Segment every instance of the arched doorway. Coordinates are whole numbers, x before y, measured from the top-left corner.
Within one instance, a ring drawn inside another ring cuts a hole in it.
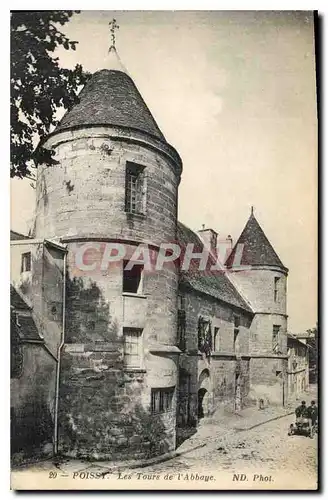
[[[201,388],[198,392],[198,420],[202,419],[205,416],[204,411],[203,402],[204,404],[204,398],[206,395],[207,391],[205,388]]]
[[[198,388],[198,420],[202,419],[209,414],[210,398],[211,391],[210,388],[210,374],[208,369],[204,369],[201,373],[199,377]]]

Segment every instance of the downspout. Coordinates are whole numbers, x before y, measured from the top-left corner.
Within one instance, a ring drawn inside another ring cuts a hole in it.
[[[55,394],[55,400],[54,423],[54,455],[57,455],[58,451],[58,419],[59,397],[60,378],[61,356],[61,352],[64,345],[65,339],[65,329],[66,307],[66,271],[67,255],[66,251],[64,255],[63,272],[63,304],[62,308],[63,312],[62,315],[62,332],[60,345],[58,346],[57,357],[56,385]]]

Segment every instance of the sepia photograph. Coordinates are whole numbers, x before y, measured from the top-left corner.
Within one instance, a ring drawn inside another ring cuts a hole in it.
[[[318,12],[307,10],[175,10],[11,10],[10,15],[10,178],[11,200],[10,259],[10,457],[12,490],[296,490],[314,491],[318,489],[319,382],[318,345]]]

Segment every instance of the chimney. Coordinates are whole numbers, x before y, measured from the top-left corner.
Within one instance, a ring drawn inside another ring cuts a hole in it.
[[[206,229],[204,224],[203,223],[202,228],[202,229],[198,231],[198,234],[202,241],[203,241],[205,248],[214,253],[216,252],[217,243],[217,239],[218,233],[212,229],[210,228]]]
[[[226,262],[230,255],[233,249],[233,241],[231,235],[228,235],[224,243],[224,262]]]

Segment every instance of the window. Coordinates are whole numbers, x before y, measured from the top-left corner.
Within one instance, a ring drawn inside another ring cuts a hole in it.
[[[153,414],[158,413],[162,413],[170,411],[172,408],[172,403],[174,392],[174,387],[169,388],[151,389],[151,411]]]
[[[200,316],[199,315],[198,322],[198,350],[202,353],[204,353],[207,357],[210,356],[212,349],[212,336],[211,321]]]
[[[144,266],[140,264],[134,263],[130,261],[125,260],[123,263],[123,292],[134,293],[142,293],[142,284],[143,270]],[[130,269],[126,269],[126,268],[130,262],[130,268],[133,263],[133,267]]]
[[[31,271],[31,252],[26,252],[28,253],[23,253],[21,259],[21,272]]]
[[[125,328],[123,329],[124,341],[124,366],[127,368],[133,368],[138,369],[142,368],[143,364],[143,358],[142,335],[142,329]]]
[[[279,277],[275,277],[274,280],[274,300],[276,303],[278,296],[278,284],[280,279]]]
[[[180,309],[178,311],[178,346],[181,351],[185,351],[186,349],[186,334],[185,336],[186,330],[186,318],[185,311]]]
[[[185,309],[185,297],[183,295],[179,294],[178,297],[178,310],[184,311]]]
[[[220,345],[219,332],[219,327],[215,327],[214,330],[214,351],[219,351],[220,348],[219,343]]]
[[[129,213],[140,214],[145,214],[146,210],[146,184],[144,171],[144,167],[140,165],[129,162],[127,162],[126,171],[125,201],[125,211]]]
[[[239,329],[236,329],[235,327],[234,332],[233,349],[234,352],[239,353]]]
[[[272,344],[272,349],[274,353],[278,353],[280,350],[280,341],[279,337],[280,325],[273,325],[273,329]]]
[[[186,338],[185,334],[186,330],[186,323],[185,302],[185,297],[179,293],[178,298],[178,346],[181,351],[185,351],[186,349]]]
[[[239,328],[240,324],[240,316],[236,315],[234,315],[234,326],[235,328]]]
[[[236,315],[234,315],[234,332],[233,347],[233,351],[237,353],[239,353],[239,331],[240,321],[240,317]]]

